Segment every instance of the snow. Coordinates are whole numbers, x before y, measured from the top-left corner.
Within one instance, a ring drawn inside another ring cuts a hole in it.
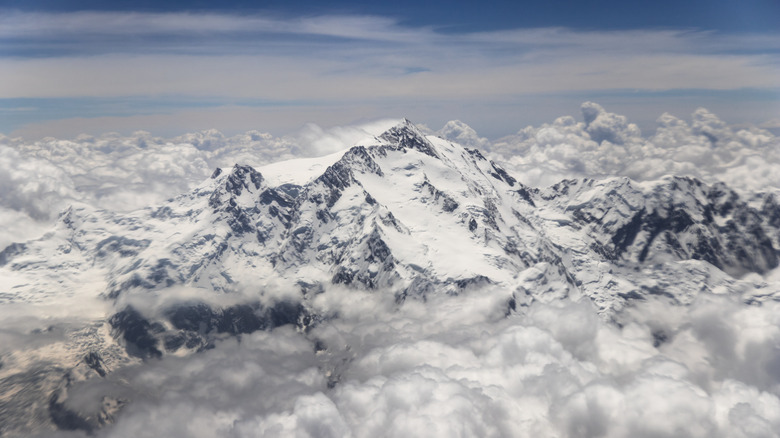
[[[277,162],[259,167],[258,170],[263,176],[270,187],[277,187],[284,184],[305,185],[322,174],[328,167],[340,159],[348,149],[346,149],[325,156],[312,158],[300,158],[284,161]]]

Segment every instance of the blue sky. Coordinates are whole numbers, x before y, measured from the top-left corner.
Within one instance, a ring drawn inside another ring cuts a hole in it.
[[[496,137],[567,114],[576,115],[580,101],[594,100],[650,129],[662,111],[685,117],[698,106],[705,106],[732,122],[776,123],[780,117],[780,4],[777,0],[632,2],[599,0],[587,2],[427,2],[400,0],[391,2],[239,1],[211,2],[3,0],[0,9],[0,132],[32,138],[48,135],[74,136],[81,132],[148,130],[161,136],[215,127],[229,133],[257,129],[283,135],[310,121],[327,126],[402,115],[435,128],[450,119],[462,119],[487,136]]]
[[[239,13],[269,13],[281,16],[316,15],[368,15],[391,16],[410,26],[441,26],[454,31],[478,31],[524,27],[540,27],[559,26],[583,29],[622,29],[656,27],[673,27],[736,31],[777,31],[777,18],[780,14],[780,3],[775,0],[668,0],[640,1],[592,0],[588,1],[554,0],[541,1],[495,0],[490,2],[438,0],[433,1],[401,0],[382,2],[350,1],[283,0],[263,1],[239,0],[214,1],[104,0],[67,1],[59,0],[5,0],[0,2],[5,8],[32,11],[54,11],[61,12],[91,10],[162,12],[189,11]]]

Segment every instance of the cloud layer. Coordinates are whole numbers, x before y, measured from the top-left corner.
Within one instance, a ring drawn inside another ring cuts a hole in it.
[[[694,176],[709,182],[723,181],[737,189],[756,191],[774,190],[780,188],[780,177],[776,171],[780,163],[780,139],[769,131],[751,126],[736,127],[730,126],[708,110],[700,108],[693,113],[689,122],[665,113],[658,118],[656,132],[644,137],[638,127],[624,116],[608,112],[598,104],[587,102],[582,105],[583,123],[570,116],[560,117],[553,122],[536,127],[529,126],[510,136],[488,143],[468,127],[452,122],[438,133],[446,138],[489,149],[498,161],[506,162],[529,185],[548,185],[567,177],[627,176],[638,181],[653,180],[669,174]]]
[[[262,38],[259,45],[240,35],[191,47],[180,42],[199,35],[194,28],[160,47],[153,41],[137,46],[102,47],[93,34],[88,34],[90,58],[62,57],[11,58],[4,61],[2,98],[35,98],[173,95],[264,99],[269,101],[364,102],[368,100],[412,98],[445,101],[479,97],[500,100],[501,96],[539,93],[627,89],[654,90],[685,89],[732,90],[742,88],[780,88],[771,52],[778,49],[771,39],[735,36],[733,42],[703,33],[673,31],[580,32],[563,29],[542,29],[463,35],[442,35],[423,29],[408,29],[369,17],[324,18],[318,28],[319,36],[332,34],[334,40],[324,44],[309,39],[311,35],[294,23],[277,23],[297,31]],[[145,35],[127,31],[119,36],[130,41],[136,36],[144,41]],[[72,46],[64,51],[84,50],[85,43]],[[252,27],[250,20],[239,27]],[[48,46],[50,41],[34,42]],[[248,20],[232,17],[232,21]]]
[[[216,348],[187,358],[171,357],[122,370],[105,381],[88,381],[72,389],[68,407],[83,413],[96,408],[103,395],[131,400],[116,423],[98,435],[111,437],[152,436],[262,436],[341,437],[468,436],[671,437],[772,437],[780,427],[780,347],[780,308],[773,301],[761,306],[744,306],[739,296],[702,296],[688,308],[660,300],[638,303],[620,315],[621,326],[603,321],[587,302],[536,304],[507,319],[504,314],[505,292],[483,290],[455,297],[438,297],[424,303],[410,301],[398,307],[382,294],[332,290],[321,295],[314,303],[325,314],[339,314],[304,335],[285,327],[219,343]]]

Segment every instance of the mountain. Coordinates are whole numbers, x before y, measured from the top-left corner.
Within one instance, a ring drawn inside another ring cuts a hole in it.
[[[658,299],[686,306],[701,292],[727,293],[737,287],[741,277],[777,268],[780,243],[780,203],[772,194],[741,195],[722,184],[707,185],[693,178],[668,177],[658,181],[637,183],[625,178],[566,180],[547,188],[528,187],[478,152],[421,132],[408,120],[343,152],[318,159],[295,160],[258,169],[238,164],[215,172],[196,189],[158,205],[124,215],[77,204],[62,213],[55,229],[36,240],[11,245],[0,252],[0,304],[42,303],[72,309],[96,301],[105,307],[79,315],[86,323],[65,332],[62,349],[6,356],[0,369],[0,387],[35,385],[37,395],[11,390],[1,397],[0,421],[10,431],[25,429],[15,418],[31,418],[25,412],[44,393],[48,402],[36,405],[35,414],[60,428],[92,430],[111,422],[123,402],[109,399],[92,417],[72,413],[62,403],[74,381],[101,377],[130,363],[171,355],[187,355],[211,348],[218,339],[291,324],[303,331],[334,315],[317,314],[310,301],[336,288],[389,294],[398,302],[497,289],[503,291],[505,313],[512,314],[535,301],[547,302],[568,298],[592,299],[604,319],[620,324],[621,310],[639,300]],[[30,356],[40,363],[58,363],[55,367],[29,369]],[[758,302],[780,296],[776,290],[751,297]]]

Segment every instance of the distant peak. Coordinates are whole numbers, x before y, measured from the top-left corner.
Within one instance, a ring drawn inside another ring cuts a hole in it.
[[[425,135],[409,119],[404,118],[400,123],[389,129],[379,136],[380,139],[407,149],[414,149],[431,156],[439,158],[432,144],[427,140]]]
[[[235,164],[229,173],[224,172],[219,169],[219,172],[215,171],[212,178],[224,178],[219,181],[217,188],[212,194],[209,199],[209,205],[216,209],[228,205],[229,210],[235,207],[235,198],[241,196],[244,191],[251,193],[256,193],[263,185],[263,177],[257,170],[250,166],[245,165]]]
[[[239,196],[243,189],[248,189],[252,190],[261,188],[263,177],[257,170],[250,166],[245,165],[235,164],[225,181],[225,186],[226,190]],[[254,189],[250,188],[254,185]]]
[[[380,135],[382,138],[389,134],[391,136],[393,132],[410,131],[423,137],[425,136],[417,127],[412,121],[407,118],[403,118],[400,122],[390,128]]]

